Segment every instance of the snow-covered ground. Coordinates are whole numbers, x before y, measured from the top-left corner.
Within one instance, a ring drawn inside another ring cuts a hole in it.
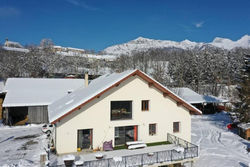
[[[194,166],[197,167],[248,167],[250,164],[250,153],[247,152],[247,147],[250,147],[250,142],[243,139],[233,132],[226,129],[226,125],[232,121],[227,113],[217,113],[219,114],[195,116],[192,116],[192,143],[199,145],[200,149],[200,156]]]
[[[41,153],[45,153],[44,147],[46,146],[46,135],[44,135],[41,131],[41,126],[43,125],[32,125],[22,126],[12,127],[2,126],[0,122],[0,167],[33,167],[40,166],[40,155]]]

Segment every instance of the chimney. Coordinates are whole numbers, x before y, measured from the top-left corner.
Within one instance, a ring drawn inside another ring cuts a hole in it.
[[[6,38],[5,41],[5,46],[9,47],[8,46],[8,38]]]
[[[85,75],[85,87],[88,87],[88,81],[89,83],[88,78],[88,72],[86,72]]]

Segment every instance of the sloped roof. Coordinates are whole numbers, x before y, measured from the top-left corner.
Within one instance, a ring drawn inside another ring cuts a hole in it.
[[[222,99],[219,98],[211,95],[201,95],[188,88],[184,87],[180,88],[174,88],[172,89],[177,95],[181,97],[188,102],[192,104],[203,103],[223,103],[228,102],[228,100]]]
[[[18,47],[23,48],[23,47],[19,42],[11,41],[9,41],[9,40],[5,42],[5,45],[10,44],[14,45]]]
[[[83,87],[71,93],[56,101],[48,106],[49,114],[49,120],[51,123],[55,123],[60,120],[64,117],[73,112],[77,110],[89,102],[100,96],[107,91],[124,81],[130,77],[137,75],[151,84],[158,89],[163,92],[163,95],[167,94],[166,95],[182,104],[185,107],[191,111],[198,114],[201,114],[202,112],[176,95],[168,89],[144,73],[139,70],[131,70],[120,73],[115,73],[102,76],[94,80],[90,83],[88,87],[85,88]]]
[[[240,128],[245,130],[250,129],[250,122],[246,123],[241,123],[237,126],[239,127],[240,127]]]
[[[9,78],[7,80],[3,91],[7,93],[6,95],[3,103],[3,107],[26,106],[33,106],[48,105],[55,101],[56,100],[66,95],[69,91],[73,91],[84,85],[84,79],[61,79],[29,78]]]

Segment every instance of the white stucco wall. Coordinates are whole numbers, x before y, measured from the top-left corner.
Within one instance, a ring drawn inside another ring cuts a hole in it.
[[[177,106],[176,102],[168,97],[164,97],[162,93],[153,87],[149,87],[147,82],[146,82],[136,75],[123,82],[117,87],[113,88],[104,94],[99,98],[97,98],[80,109],[72,113],[56,124],[56,147],[58,154],[73,152],[77,152],[77,130],[84,129],[93,129],[93,148],[102,147],[103,142],[106,141],[113,140],[114,145],[114,129],[118,126],[123,126],[138,125],[138,140],[142,140],[147,143],[151,142],[166,141],[168,132],[189,141],[191,140],[191,117],[188,110],[181,106]],[[116,100],[132,101],[132,120],[119,120],[111,121],[110,116],[110,101],[118,101]],[[153,136],[149,136],[149,123],[157,123],[157,134]],[[150,100],[149,105],[149,111],[145,112],[141,111],[141,100]],[[173,133],[173,122],[177,122],[181,122],[179,133]]]

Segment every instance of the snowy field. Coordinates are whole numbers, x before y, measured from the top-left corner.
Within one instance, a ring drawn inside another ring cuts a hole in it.
[[[192,116],[192,143],[199,145],[200,149],[200,156],[194,166],[197,167],[246,167],[250,166],[250,153],[247,152],[247,147],[250,147],[250,142],[241,138],[233,132],[227,130],[226,125],[232,121],[227,113],[219,113],[219,114],[196,116]]]
[[[33,167],[40,166],[40,154],[45,152],[44,147],[44,146],[46,142],[46,135],[43,134],[41,130],[42,125],[32,125],[13,127],[1,126],[1,123],[0,126],[0,167]]]

